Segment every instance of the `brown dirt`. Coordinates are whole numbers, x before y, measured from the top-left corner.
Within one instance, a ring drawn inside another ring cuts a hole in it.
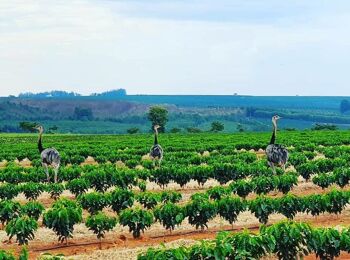
[[[8,163],[8,161],[4,160],[2,161],[0,161],[0,169],[6,168],[6,167]]]
[[[348,253],[341,253],[341,255],[337,258],[335,259],[340,260],[350,260],[350,254]],[[305,256],[304,259],[305,260],[313,260],[317,259],[315,254],[310,254],[312,255]]]
[[[32,167],[32,165],[31,161],[27,158],[23,159],[23,160],[19,162],[19,166],[26,168]]]
[[[89,156],[88,156],[83,163],[79,164],[82,166],[87,165],[98,165],[98,164],[93,157]]]

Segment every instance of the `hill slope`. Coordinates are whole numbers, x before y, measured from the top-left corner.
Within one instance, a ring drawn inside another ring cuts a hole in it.
[[[166,96],[144,95],[107,95],[95,94],[91,96],[85,97],[78,94],[54,97],[30,96],[0,98],[0,131],[7,132],[19,132],[18,123],[22,121],[33,121],[43,123],[47,128],[54,125],[58,126],[60,132],[86,133],[125,133],[128,127],[137,127],[142,131],[149,131],[149,125],[146,115],[148,108],[154,104],[162,104],[170,111],[168,129],[175,127],[185,129],[189,127],[197,127],[203,130],[208,130],[212,121],[218,120],[225,123],[225,131],[230,132],[238,130],[238,125],[245,130],[254,131],[265,131],[270,129],[270,119],[273,114],[278,113],[286,119],[281,122],[281,127],[304,129],[310,127],[316,123],[328,123],[337,124],[342,128],[348,128],[350,124],[350,116],[339,112],[340,103],[346,97],[266,97],[244,96]]]

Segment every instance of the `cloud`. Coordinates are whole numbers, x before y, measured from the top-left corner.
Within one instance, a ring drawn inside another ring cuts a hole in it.
[[[41,91],[51,89],[61,89],[87,93],[122,87],[127,89],[129,93],[188,94],[230,94],[234,93],[262,95],[292,95],[296,94],[319,95],[350,95],[348,88],[349,82],[346,69],[349,65],[349,39],[347,29],[350,25],[349,5],[338,1],[257,1],[239,1],[179,0],[169,1],[151,0],[147,1],[111,0],[60,0],[56,1],[36,0],[2,0],[0,4],[0,96],[27,91]]]

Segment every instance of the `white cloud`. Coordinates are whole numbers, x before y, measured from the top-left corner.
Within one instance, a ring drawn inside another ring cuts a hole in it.
[[[1,0],[0,5],[0,96],[27,91],[39,91],[59,89],[88,93],[123,87],[131,93],[186,94],[230,94],[235,93],[264,95],[290,95],[297,94],[320,95],[350,95],[347,87],[350,82],[346,69],[350,65],[349,40],[347,29],[350,24],[349,8],[338,3],[329,8],[328,0],[320,4],[316,1],[283,1],[264,1],[264,6],[258,0],[237,2],[223,0],[221,5],[216,1],[149,1],[146,5],[144,1],[48,0]]]

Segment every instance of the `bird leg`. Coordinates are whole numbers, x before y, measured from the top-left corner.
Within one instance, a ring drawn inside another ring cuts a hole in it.
[[[282,165],[281,165],[284,172],[286,171],[286,166],[283,162]]]
[[[50,178],[48,169],[48,165],[46,163],[42,163],[42,165],[47,176],[47,182],[50,182]]]
[[[270,162],[268,162],[269,166],[271,167],[274,174],[276,174],[276,171],[274,163]]]
[[[60,164],[56,164],[58,165],[55,165],[54,174],[54,182],[57,183],[57,177]]]

